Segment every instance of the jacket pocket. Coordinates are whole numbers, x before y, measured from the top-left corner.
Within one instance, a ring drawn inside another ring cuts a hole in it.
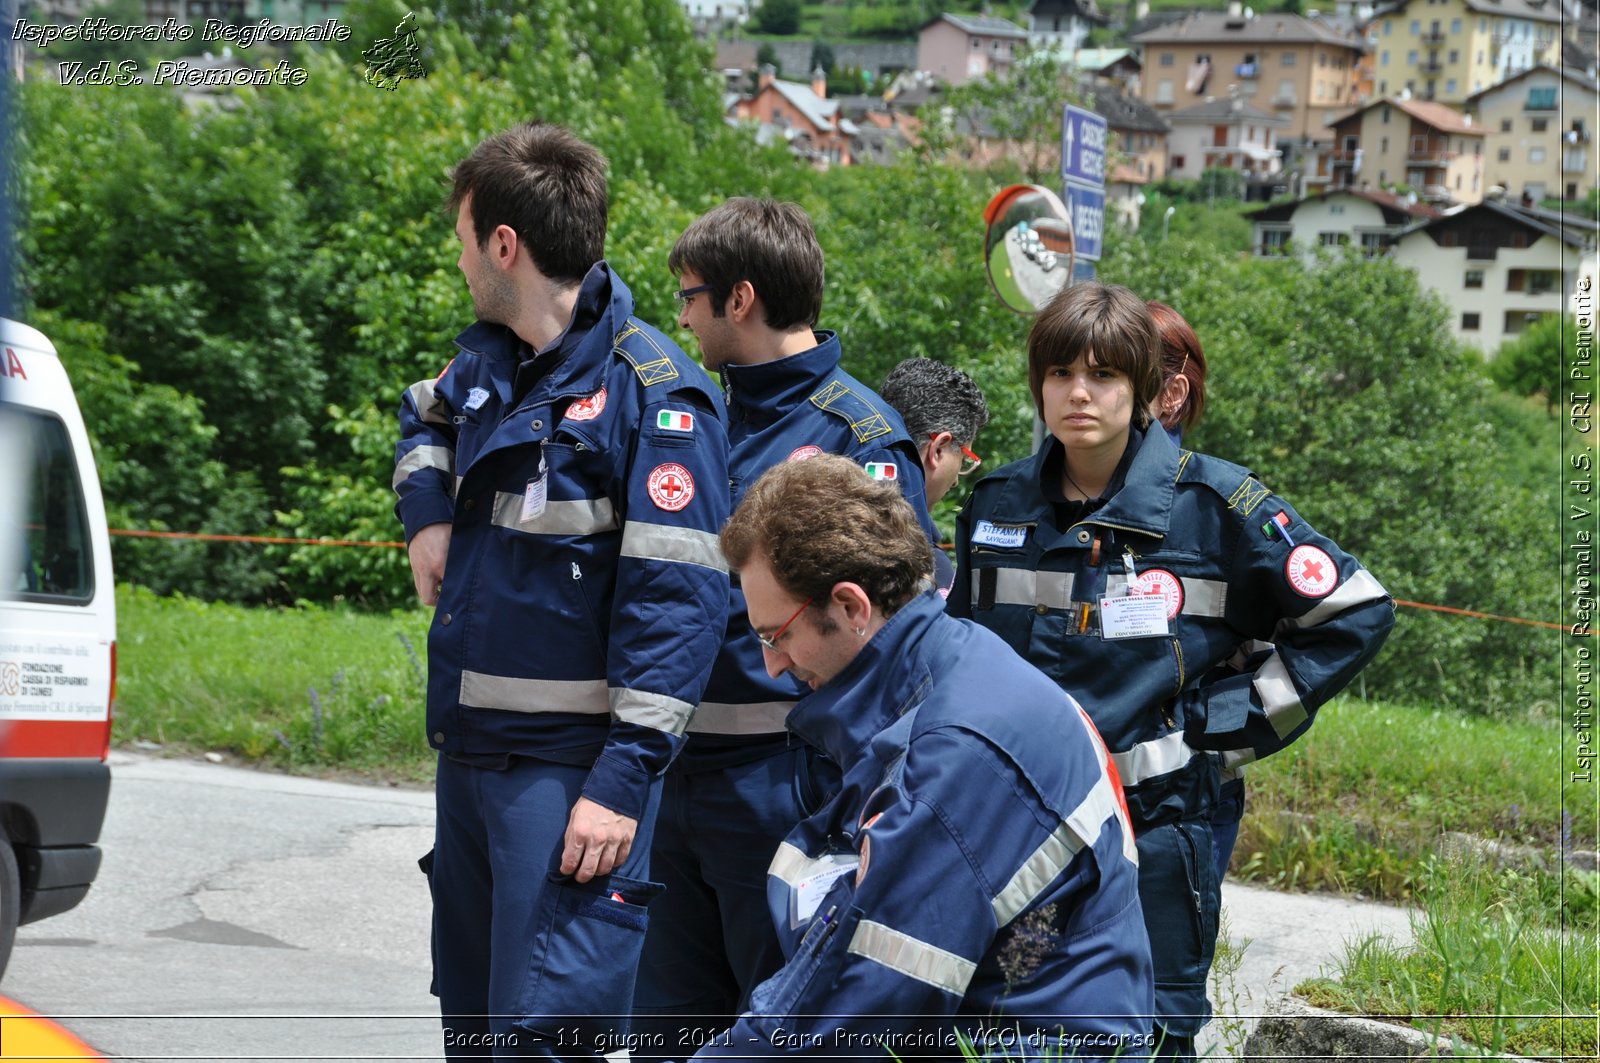
[[[665,888],[660,884],[613,875],[598,877],[584,884],[552,872],[539,899],[539,911],[534,924],[538,938],[519,1004],[518,1027],[549,1037],[560,1037],[564,1043],[579,1050],[572,1055],[604,1054],[593,1049],[602,1040],[625,1036],[634,992],[635,976],[647,924],[647,904]]]
[[[750,1010],[757,1016],[781,1019],[814,1012],[816,1008],[807,1006],[801,1011],[808,990],[814,985],[824,989],[833,982],[848,951],[847,947],[863,914],[859,907],[851,905],[836,919],[829,921],[817,917],[813,920],[787,963],[773,976],[755,988],[751,995]]]

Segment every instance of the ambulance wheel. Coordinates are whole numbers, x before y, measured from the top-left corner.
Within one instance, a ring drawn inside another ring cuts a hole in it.
[[[21,892],[18,868],[14,852],[3,832],[0,832],[0,978],[4,974],[13,946],[18,925],[21,900]]]

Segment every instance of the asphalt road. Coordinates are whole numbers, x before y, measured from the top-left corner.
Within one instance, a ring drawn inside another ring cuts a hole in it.
[[[415,861],[432,843],[432,793],[343,784],[119,752],[113,755],[114,790],[102,841],[106,863],[86,902],[71,913],[22,928],[1,992],[53,1018],[111,1057],[132,1060],[386,1060],[439,1058],[437,1003],[428,993],[428,893]],[[1286,895],[1229,884],[1224,891],[1232,938],[1250,940],[1237,976],[1213,996],[1221,1013],[1254,1016],[1338,951],[1343,940],[1371,931],[1405,935],[1408,917],[1399,909],[1327,897]],[[1207,1039],[1219,1051],[1238,1044],[1243,1028],[1218,1022]]]

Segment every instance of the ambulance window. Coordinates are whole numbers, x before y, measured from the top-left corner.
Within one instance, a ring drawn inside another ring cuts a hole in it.
[[[88,602],[93,596],[93,558],[78,467],[65,426],[58,418],[25,412],[24,419],[33,454],[19,571],[15,585],[21,600]]]

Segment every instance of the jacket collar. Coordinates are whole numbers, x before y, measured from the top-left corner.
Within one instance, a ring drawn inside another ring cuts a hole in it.
[[[801,699],[786,719],[788,728],[806,741],[823,750],[848,774],[875,736],[892,726],[923,694],[932,661],[928,658],[944,640],[935,627],[945,617],[943,600],[932,590],[922,593],[893,615],[842,671],[821,688]]]
[[[633,311],[633,298],[625,283],[611,271],[607,263],[601,260],[592,266],[581,283],[572,314],[563,331],[536,356],[554,359],[559,363],[550,375],[549,386],[557,389],[581,391],[597,388],[604,369],[604,359],[572,357],[573,352],[602,343],[608,350],[617,330]],[[502,324],[479,321],[458,335],[455,341],[464,351],[491,359],[520,363],[529,352],[528,345],[508,327]]]
[[[1163,537],[1168,533],[1180,452],[1166,431],[1149,431],[1133,429],[1129,445],[1135,451],[1120,488],[1101,508],[1083,519],[1083,523],[1106,525]],[[1011,524],[1037,523],[1045,518],[1054,492],[1044,481],[1046,467],[1060,468],[1062,444],[1052,436],[1003,487],[994,512],[996,522]]]
[[[805,351],[772,361],[750,365],[728,364],[720,370],[729,394],[730,415],[741,420],[776,420],[806,401],[819,390],[822,382],[839,367],[842,353],[837,335],[829,331],[816,332],[817,345]]]

